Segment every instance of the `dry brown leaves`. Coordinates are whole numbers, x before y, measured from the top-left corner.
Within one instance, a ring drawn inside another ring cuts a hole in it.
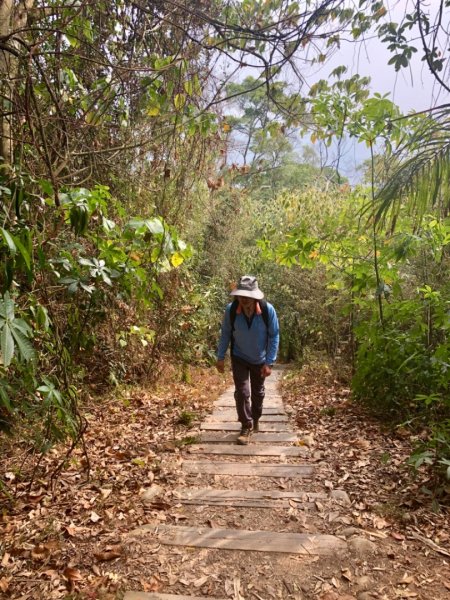
[[[44,457],[37,471],[34,484],[28,493],[33,464],[25,462],[20,474],[17,468],[25,452],[6,440],[2,440],[2,474],[10,473],[14,481],[16,496],[14,504],[5,506],[0,517],[0,591],[11,599],[27,600],[69,598],[104,599],[113,598],[125,579],[126,568],[119,573],[114,566],[120,562],[126,563],[127,551],[122,544],[121,535],[145,523],[157,513],[161,513],[168,522],[176,522],[176,515],[169,504],[149,506],[141,501],[141,491],[156,482],[164,489],[177,475],[177,458],[181,441],[191,435],[214,399],[229,383],[211,369],[192,369],[192,385],[185,385],[169,379],[153,389],[131,387],[112,393],[107,397],[91,399],[85,408],[89,426],[86,436],[91,475],[87,476],[88,463],[80,450],[76,450],[66,463],[60,476],[51,489],[49,476],[64,455],[65,449],[54,449]],[[178,422],[182,411],[193,413],[192,431]],[[158,588],[157,577],[145,585],[149,592]],[[170,469],[163,468],[166,463],[170,465]]]
[[[422,487],[426,480],[414,479],[406,464],[417,437],[406,428],[389,429],[351,401],[349,389],[338,380],[337,374],[325,364],[307,366],[299,373],[287,373],[283,385],[283,396],[301,433],[300,443],[310,447],[321,471],[322,482],[327,489],[344,489],[349,495],[352,503],[345,513],[332,513],[326,508],[320,511],[323,519],[329,523],[329,532],[348,537],[358,535],[375,542],[390,562],[385,568],[385,575],[375,588],[368,582],[358,598],[404,598],[435,599],[447,597],[449,565],[448,555],[450,542],[449,505],[442,504],[439,512],[435,512],[431,497],[423,493]],[[323,600],[347,599],[332,581],[319,582],[315,593]],[[349,569],[341,574],[347,580],[355,579],[355,574]],[[364,571],[359,570],[359,578],[373,575],[369,567]],[[380,569],[376,577],[380,581]]]

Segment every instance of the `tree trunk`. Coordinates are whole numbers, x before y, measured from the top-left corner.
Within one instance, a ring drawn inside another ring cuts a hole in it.
[[[34,0],[22,0],[18,2],[11,0],[0,0],[0,121],[0,129],[1,141],[0,150],[4,165],[9,166],[13,159],[13,139],[14,99],[20,60],[19,55],[21,49],[17,40],[12,37],[15,31],[19,31],[25,27],[28,17],[28,12],[34,4]]]

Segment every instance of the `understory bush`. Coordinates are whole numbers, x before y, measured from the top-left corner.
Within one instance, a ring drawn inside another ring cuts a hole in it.
[[[368,324],[364,323],[357,325],[356,331],[359,342],[356,363],[356,370],[353,380],[353,392],[355,397],[367,405],[376,413],[387,418],[404,418],[421,408],[415,398],[422,397],[443,398],[447,395],[450,383],[450,366],[448,360],[450,353],[450,340],[448,334],[450,326],[450,318],[444,312],[445,303],[436,307],[440,309],[442,318],[434,320],[432,339],[428,339],[429,324],[423,318],[427,315],[423,302],[409,300],[401,302],[397,301],[386,311],[384,326],[374,319]],[[428,408],[424,403],[422,409]]]

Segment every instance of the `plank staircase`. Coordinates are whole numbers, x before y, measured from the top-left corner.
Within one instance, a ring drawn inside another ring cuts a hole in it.
[[[299,437],[290,424],[277,387],[283,369],[275,369],[267,381],[263,415],[260,422],[260,433],[253,435],[248,446],[238,446],[236,441],[240,427],[236,420],[233,391],[228,389],[216,402],[212,414],[202,423],[199,443],[189,446],[185,452],[190,456],[183,461],[183,470],[188,473],[240,477],[299,479],[302,483],[314,477],[315,465],[304,463],[309,451],[305,446],[295,445]],[[152,533],[162,545],[220,549],[225,552],[231,550],[271,553],[284,553],[303,556],[315,555],[329,557],[347,552],[347,542],[338,537],[326,534],[292,533],[272,531],[231,529],[211,527],[188,527],[176,525],[144,525],[131,534]],[[294,491],[241,489],[191,488],[175,489],[175,497],[182,505],[219,506],[252,509],[287,509],[296,503],[312,510],[315,502],[330,498],[327,494],[295,489]],[[206,596],[179,595],[130,591],[124,595],[124,600],[206,600]],[[255,462],[261,458],[272,462]],[[217,459],[218,454],[224,460]]]

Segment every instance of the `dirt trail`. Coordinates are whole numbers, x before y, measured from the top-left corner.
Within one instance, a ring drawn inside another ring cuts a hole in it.
[[[265,404],[267,410],[261,423],[263,432],[253,436],[250,446],[236,446],[238,431],[230,418],[233,402],[231,387],[216,401],[213,412],[202,422],[199,443],[189,447],[173,468],[179,470],[178,486],[171,491],[171,504],[175,503],[175,524],[165,525],[157,517],[132,532],[129,539],[130,556],[153,568],[155,592],[127,592],[125,600],[157,600],[170,593],[181,599],[187,596],[244,599],[283,598],[333,600],[368,600],[372,598],[445,598],[448,591],[443,580],[418,578],[408,571],[398,571],[399,543],[404,536],[388,537],[381,517],[369,528],[354,525],[361,512],[351,502],[352,485],[345,476],[338,489],[332,481],[331,473],[334,468],[314,441],[314,432],[302,435],[292,418],[288,421],[278,386],[283,372],[279,368],[268,383]],[[150,507],[158,508],[159,488],[154,486],[146,492]],[[170,461],[163,468],[171,471]]]

